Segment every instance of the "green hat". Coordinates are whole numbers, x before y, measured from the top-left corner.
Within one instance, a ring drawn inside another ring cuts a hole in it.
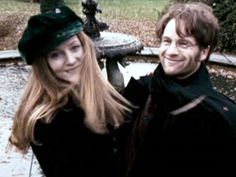
[[[23,33],[22,37],[18,44],[18,49],[20,53],[22,58],[26,61],[27,64],[31,65],[37,57],[42,56],[46,54],[55,48],[66,40],[75,35],[83,30],[83,21],[80,17],[76,15],[76,13],[66,6],[61,6],[53,10],[36,15],[31,17],[28,22],[28,25]]]

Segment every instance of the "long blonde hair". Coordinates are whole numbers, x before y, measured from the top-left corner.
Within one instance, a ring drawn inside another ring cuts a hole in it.
[[[72,87],[65,87],[65,83],[60,82],[59,80],[55,78],[47,64],[46,57],[36,59],[32,66],[32,73],[26,86],[26,88],[14,118],[13,126],[11,135],[9,139],[11,144],[17,147],[21,152],[26,153],[29,147],[31,142],[36,143],[34,136],[34,128],[37,120],[42,119],[45,123],[50,123],[54,117],[57,110],[66,104],[68,100],[68,96],[71,95],[79,101],[81,106],[85,112],[85,124],[88,128],[97,133],[104,133],[108,132],[106,127],[108,123],[118,128],[124,121],[125,114],[130,112],[131,104],[115,90],[111,84],[103,76],[97,61],[95,49],[91,40],[84,32],[80,32],[78,36],[84,48],[84,57],[80,72],[80,84]]]

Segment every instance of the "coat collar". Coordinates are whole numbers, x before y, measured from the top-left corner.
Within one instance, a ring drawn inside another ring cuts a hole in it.
[[[203,63],[198,70],[194,74],[188,78],[183,80],[177,80],[173,78],[166,76],[161,65],[158,65],[151,80],[150,91],[153,96],[157,97],[158,100],[158,95],[162,95],[163,92],[169,93],[176,98],[179,103],[186,103],[186,101],[192,101],[196,99],[204,97],[201,103],[205,104],[212,108],[213,110],[217,112],[223,117],[227,120],[233,129],[235,136],[236,134],[236,103],[229,99],[229,98],[213,89],[213,87],[206,67]]]

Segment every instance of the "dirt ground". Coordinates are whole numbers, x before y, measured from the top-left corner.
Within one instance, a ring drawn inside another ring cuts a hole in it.
[[[235,101],[236,101],[236,67],[232,67],[220,66],[215,64],[211,64],[210,66],[209,64],[209,70],[211,74],[211,78],[212,82],[216,89],[229,97]]]

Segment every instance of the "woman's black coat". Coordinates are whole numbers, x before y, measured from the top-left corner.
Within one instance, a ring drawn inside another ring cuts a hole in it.
[[[229,99],[215,91],[212,86],[206,68],[203,64],[198,71],[188,79],[181,81],[174,80],[165,75],[161,66],[158,66],[153,76],[144,77],[137,81],[132,78],[123,94],[134,103],[140,106],[134,115],[135,123],[130,139],[129,152],[129,162],[127,176],[133,177],[144,176],[153,176],[157,177],[170,176],[236,176],[236,171],[234,170],[236,166],[236,148],[235,144],[236,140],[235,132],[236,128],[236,105]],[[147,104],[143,100],[148,98],[148,94],[150,99]]]
[[[110,133],[103,135],[96,134],[90,131],[83,123],[84,115],[84,111],[80,108],[74,106],[70,103],[59,111],[56,116],[50,124],[46,124],[39,120],[36,124],[35,131],[35,136],[39,145],[31,144],[34,153],[39,162],[44,174],[48,177],[119,177],[123,175],[124,170],[123,165],[124,160],[125,136],[125,128],[124,126],[116,130],[114,130],[112,126],[108,126]]]

